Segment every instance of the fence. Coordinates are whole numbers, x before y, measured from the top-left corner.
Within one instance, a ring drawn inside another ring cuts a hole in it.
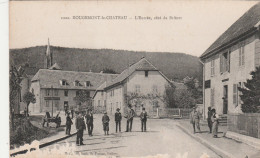
[[[247,114],[228,114],[227,121],[228,131],[230,131],[245,135],[257,138],[260,138],[260,113],[249,113]]]
[[[188,109],[172,108],[166,108],[162,109],[159,109],[159,116],[163,118],[181,118],[188,119],[190,115],[190,113],[192,110],[193,109]],[[152,115],[156,115],[157,113],[157,111],[156,111],[152,113]]]

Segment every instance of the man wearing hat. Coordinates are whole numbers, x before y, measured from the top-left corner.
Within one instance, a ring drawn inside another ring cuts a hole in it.
[[[127,120],[126,132],[131,132],[132,128],[133,119],[135,114],[134,115],[134,110],[132,109],[130,103],[128,106],[127,115],[125,116]]]
[[[107,116],[107,112],[104,112],[104,114],[102,118],[103,128],[105,135],[109,135],[109,123],[110,119],[108,115]]]
[[[199,120],[200,122],[200,117],[199,113],[196,109],[196,107],[193,107],[193,110],[190,114],[190,122],[193,126],[194,131],[194,135],[196,133],[195,126],[196,124],[196,126],[199,131],[200,132],[201,132],[200,127]]]
[[[88,108],[87,113],[85,117],[88,130],[88,132],[89,136],[94,136],[92,134],[94,125],[93,124],[93,114],[91,109],[89,109]]]
[[[121,132],[121,124],[122,116],[120,112],[120,110],[118,107],[115,114],[116,130],[116,134],[119,128],[119,132]]]
[[[147,116],[147,112],[146,112],[144,107],[143,106],[142,111],[140,115],[141,124],[141,128],[142,132],[146,132],[146,128]]]
[[[78,117],[77,115],[76,121],[75,123],[77,132],[76,143],[78,145],[84,145],[83,142],[83,131],[87,129],[86,128],[83,116],[82,115],[83,112],[79,112]]]
[[[71,127],[71,126],[73,123],[70,117],[70,113],[68,111],[66,119],[66,134],[69,135],[70,135]]]

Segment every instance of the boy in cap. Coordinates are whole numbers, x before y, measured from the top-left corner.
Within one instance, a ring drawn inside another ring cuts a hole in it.
[[[120,109],[118,107],[115,114],[116,130],[116,134],[118,130],[119,127],[119,132],[121,132],[121,124],[122,116],[120,112],[119,113]]]
[[[109,135],[109,122],[110,120],[108,114],[107,116],[107,112],[105,112],[102,118],[103,128],[105,135]]]
[[[143,131],[146,132],[146,128],[147,116],[147,111],[146,113],[145,108],[142,108],[142,111],[140,115],[141,123],[141,127],[142,133]]]

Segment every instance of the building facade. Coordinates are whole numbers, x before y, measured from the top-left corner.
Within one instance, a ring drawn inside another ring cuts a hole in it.
[[[93,97],[94,101],[94,105],[97,109],[98,106],[105,106],[107,112],[111,114],[116,112],[117,108],[121,109],[121,112],[125,112],[128,102],[132,105],[138,115],[139,111],[140,113],[142,106],[146,108],[148,112],[154,112],[158,107],[164,109],[165,105],[162,99],[165,91],[165,86],[172,82],[146,59],[142,57],[142,59],[125,70],[110,82],[104,83],[95,93]]]
[[[97,88],[100,85],[107,80],[112,80],[110,79],[115,77],[118,75],[112,74],[99,73],[87,72],[83,72],[69,71],[57,70],[57,68],[52,69],[40,69],[32,79],[31,88],[30,86],[30,91],[35,94],[36,100],[36,104],[30,104],[29,109],[31,113],[53,112],[64,110],[65,108],[77,110],[86,108],[92,105],[92,99],[93,95]],[[85,91],[89,100],[89,101],[82,103],[78,103],[75,99],[81,89]]]
[[[243,87],[246,80],[251,78],[250,72],[255,70],[256,67],[260,66],[260,42],[259,38],[260,36],[259,28],[260,20],[260,3],[259,3],[253,7],[240,18],[227,30],[200,56],[200,58],[204,65],[203,68],[204,96],[204,114],[206,113],[209,106],[216,109],[217,113],[221,114],[236,113],[241,113],[241,104],[242,102],[239,95],[242,94],[238,91],[238,87]]]

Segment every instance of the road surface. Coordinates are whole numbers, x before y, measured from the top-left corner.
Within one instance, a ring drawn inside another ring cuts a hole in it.
[[[140,132],[141,124],[139,118],[135,118],[133,122],[133,128],[132,132],[125,132],[126,121],[124,118],[122,121],[122,133],[115,133],[115,128],[114,117],[110,115],[110,135],[106,136],[104,135],[102,130],[101,115],[94,115],[94,127],[93,136],[91,137],[87,136],[87,131],[84,131],[84,137],[83,137],[85,145],[81,146],[75,146],[76,136],[71,137],[64,141],[59,142],[50,146],[43,148],[43,150],[54,150],[65,151],[69,153],[72,152],[77,154],[88,155],[109,156],[126,157],[155,156],[161,155],[170,157],[193,158],[207,157],[218,158],[219,156],[215,153],[192,138],[188,135],[182,132],[176,125],[176,121],[169,119],[149,119],[147,123],[147,132]]]

